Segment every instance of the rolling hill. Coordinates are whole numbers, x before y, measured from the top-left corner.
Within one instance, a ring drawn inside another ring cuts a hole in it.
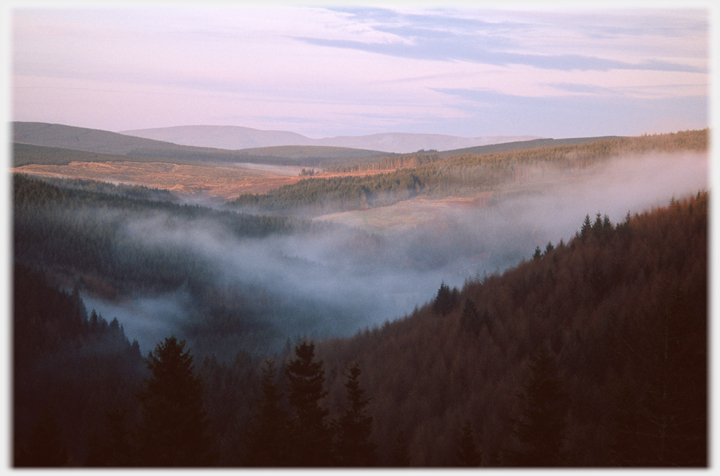
[[[32,159],[31,151],[27,147],[22,150],[24,163],[39,163],[32,160],[41,160],[45,163],[67,163],[69,149],[97,154],[132,157],[134,161],[139,158],[163,162],[181,163],[194,162],[246,162],[282,165],[321,166],[328,163],[352,162],[357,159],[378,158],[388,154],[383,152],[333,147],[309,146],[293,146],[281,149],[273,148],[268,151],[262,149],[244,150],[232,150],[204,147],[194,147],[116,133],[107,131],[56,124],[25,122],[13,122],[13,143],[64,150],[35,150],[42,158]],[[118,160],[100,157],[101,161]],[[79,160],[86,160],[88,156],[79,156]],[[53,153],[57,154],[57,158],[53,158]]]
[[[406,153],[421,150],[446,150],[473,147],[491,144],[537,139],[533,136],[487,136],[470,138],[439,134],[399,133],[385,133],[356,136],[341,136],[317,139],[312,139],[296,133],[283,131],[268,131],[236,126],[216,126],[198,125],[122,131],[122,134],[170,142],[181,145],[233,149],[246,149],[279,146],[321,146],[381,151],[389,153]]]
[[[478,155],[511,152],[542,147],[551,147],[569,145],[576,145],[604,140],[609,140],[621,138],[621,136],[602,136],[598,137],[588,137],[555,139],[549,138],[539,139],[517,140],[463,148],[443,151],[438,153],[442,157],[449,157],[466,154]]]

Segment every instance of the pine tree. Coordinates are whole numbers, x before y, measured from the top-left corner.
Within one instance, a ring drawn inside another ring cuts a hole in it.
[[[290,361],[284,369],[289,382],[288,396],[289,402],[294,411],[291,427],[292,437],[292,446],[289,454],[293,466],[310,467],[328,466],[333,464],[332,451],[332,436],[330,428],[325,420],[330,411],[321,406],[320,401],[328,394],[324,389],[324,374],[323,363],[314,361],[314,344],[304,341],[295,347],[296,358]]]
[[[579,237],[585,238],[589,235],[592,229],[592,223],[588,214],[585,218],[582,224],[580,233]]]
[[[514,453],[514,464],[519,466],[536,467],[555,467],[564,465],[564,457],[562,448],[565,437],[565,416],[566,408],[565,395],[562,381],[557,374],[552,357],[547,345],[541,345],[537,353],[533,356],[530,364],[531,373],[524,387],[524,391],[517,396],[525,401],[525,407],[520,420],[515,422],[514,435],[522,446],[522,450]]]
[[[207,432],[208,423],[203,408],[201,379],[195,375],[192,355],[184,349],[185,341],[178,342],[173,335],[157,345],[154,355],[149,353],[146,363],[152,375],[146,382],[146,388],[137,394],[141,406],[142,420],[138,429],[139,465],[143,466],[180,467],[194,467],[211,465],[212,459],[210,455],[211,439]]]
[[[249,431],[246,464],[250,466],[273,467],[287,466],[291,463],[288,458],[289,450],[290,424],[288,416],[282,405],[283,394],[276,379],[276,369],[273,361],[267,360],[263,369],[262,390],[262,397],[259,410],[255,415],[255,419]]]
[[[450,287],[443,281],[438,291],[435,299],[433,303],[433,311],[443,316],[447,315],[455,306],[460,293],[457,288],[450,289]]]
[[[537,260],[541,258],[543,256],[539,246],[536,246],[536,248],[532,257],[534,259],[532,260]]]
[[[344,414],[334,423],[336,430],[336,451],[339,466],[352,467],[357,466],[366,467],[374,465],[376,460],[376,445],[369,440],[372,429],[373,417],[367,414],[367,407],[371,399],[363,397],[364,392],[360,387],[359,382],[360,370],[359,363],[355,362],[349,368],[346,374],[347,380],[345,384],[348,407]]]
[[[471,424],[469,420],[466,420],[463,425],[457,454],[458,466],[465,467],[477,467],[481,465],[482,461],[482,455],[477,449]]]

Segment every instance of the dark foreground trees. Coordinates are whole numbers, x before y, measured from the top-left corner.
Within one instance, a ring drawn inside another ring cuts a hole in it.
[[[330,411],[321,405],[320,401],[327,395],[324,385],[325,380],[323,363],[314,360],[314,344],[304,341],[295,348],[296,358],[290,361],[285,368],[285,374],[288,379],[288,399],[293,411],[293,416],[291,420],[291,431],[292,439],[290,451],[290,459],[293,466],[304,466],[315,467],[333,465],[331,428],[326,420]]]
[[[292,463],[289,457],[290,445],[290,423],[289,416],[283,404],[283,393],[276,378],[277,372],[274,362],[267,360],[263,369],[262,390],[262,398],[258,405],[258,409],[255,414],[255,419],[248,433],[247,454],[245,463],[249,466],[270,467],[279,467],[288,466]]]
[[[367,408],[371,399],[364,396],[364,392],[359,383],[359,378],[361,370],[358,362],[353,362],[345,375],[348,380],[345,384],[347,401],[347,408],[345,412],[340,418],[333,422],[336,433],[336,453],[338,466],[347,467],[364,467],[373,466],[376,461],[376,445],[370,441],[373,417],[368,414]]]
[[[193,358],[188,351],[184,351],[185,341],[180,342],[173,336],[158,344],[154,356],[151,352],[147,359],[147,365],[153,376],[146,381],[146,388],[138,394],[142,412],[142,420],[138,429],[138,466],[185,467],[209,466],[213,461],[210,453],[211,439],[207,432],[207,420],[203,408],[201,380],[194,373]]]
[[[328,420],[330,410],[322,403],[327,394],[323,362],[315,360],[315,345],[311,342],[303,341],[295,347],[295,358],[289,361],[284,368],[284,375],[287,380],[287,403],[278,379],[274,363],[267,360],[263,368],[262,399],[258,402],[254,420],[248,432],[245,463],[249,466],[280,467],[354,467],[368,467],[376,464],[376,446],[370,439],[373,418],[368,412],[369,398],[365,396],[359,382],[361,371],[357,362],[350,365],[346,374],[346,409],[337,419]]]

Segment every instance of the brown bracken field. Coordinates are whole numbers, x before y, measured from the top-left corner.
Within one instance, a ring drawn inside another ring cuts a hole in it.
[[[294,166],[276,166],[264,168],[246,164],[228,164],[184,165],[156,162],[141,162],[123,161],[121,162],[74,162],[64,165],[42,165],[34,164],[13,168],[13,172],[35,175],[105,181],[106,182],[138,185],[154,188],[169,190],[175,193],[227,200],[231,200],[244,193],[264,193],[282,186],[295,183],[306,178],[299,175],[302,168]],[[365,175],[389,171],[369,171],[349,174],[334,174],[323,172],[316,173],[315,177],[322,178],[341,175]]]

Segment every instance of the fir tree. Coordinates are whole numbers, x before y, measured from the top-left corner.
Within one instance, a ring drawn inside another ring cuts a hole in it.
[[[587,238],[589,235],[592,229],[592,223],[588,214],[585,218],[582,224],[581,229],[579,236],[583,238]]]
[[[181,467],[209,466],[212,461],[210,455],[211,439],[207,432],[208,425],[203,407],[201,380],[195,375],[192,355],[184,349],[185,341],[178,342],[173,335],[157,345],[154,355],[149,353],[146,363],[152,375],[146,382],[146,388],[137,394],[141,405],[142,420],[138,429],[139,466]]]
[[[366,467],[374,465],[376,458],[376,445],[369,440],[372,429],[373,417],[367,414],[367,407],[371,399],[364,397],[364,392],[359,386],[360,367],[356,361],[349,368],[346,374],[347,380],[345,384],[348,407],[344,414],[334,423],[336,430],[336,452],[339,465],[348,467],[359,466]]]
[[[450,289],[450,287],[443,281],[438,291],[435,299],[433,303],[433,311],[443,316],[447,315],[455,306],[460,293],[457,288]]]
[[[290,423],[286,412],[282,405],[283,394],[276,379],[276,369],[273,361],[267,360],[263,369],[262,390],[262,399],[260,403],[260,408],[250,429],[248,437],[249,442],[246,463],[250,466],[277,467],[286,466],[290,463],[288,456],[289,449]]]
[[[323,363],[314,361],[314,344],[304,341],[295,347],[296,358],[290,361],[284,369],[289,382],[288,396],[289,402],[294,411],[291,427],[292,439],[292,445],[289,453],[293,466],[311,467],[328,466],[333,464],[332,451],[332,436],[330,428],[325,419],[330,411],[321,406],[320,401],[328,394],[324,389],[324,374]]]
[[[536,246],[536,248],[532,257],[535,260],[537,260],[541,258],[542,257],[542,253],[539,246]]]

